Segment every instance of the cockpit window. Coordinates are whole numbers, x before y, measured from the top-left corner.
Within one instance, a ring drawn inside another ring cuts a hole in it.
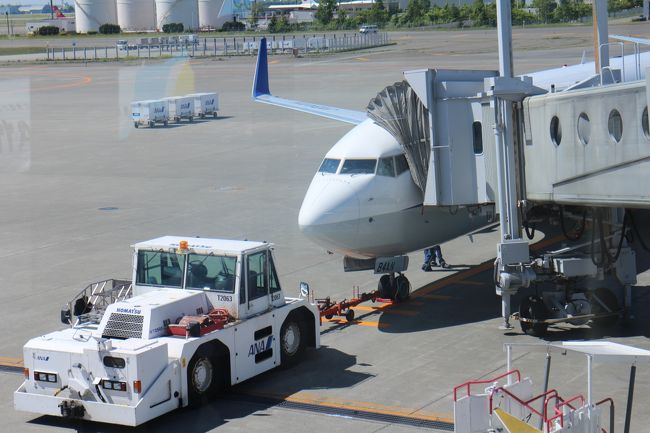
[[[395,175],[393,157],[386,158],[380,158],[378,162],[377,175],[384,176],[394,177]]]
[[[340,173],[343,174],[374,174],[377,160],[373,159],[351,159],[349,160],[345,160]]]
[[[149,251],[139,250],[138,254],[136,283],[149,286],[182,287],[182,280],[184,269],[185,255],[161,251]]]
[[[326,158],[322,163],[318,171],[321,173],[336,173],[340,163],[340,159],[332,159]]]
[[[401,154],[403,155],[396,156],[395,159],[396,173],[398,176],[404,172],[409,170],[409,168],[405,155]]]

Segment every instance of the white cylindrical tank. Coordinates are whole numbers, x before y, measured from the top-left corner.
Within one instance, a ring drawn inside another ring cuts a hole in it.
[[[199,26],[202,29],[214,29],[219,30],[227,20],[231,18],[221,14],[225,0],[198,0]]]
[[[117,24],[116,4],[116,0],[74,0],[76,31],[79,33],[87,33],[93,31],[98,31],[100,26],[104,24]]]
[[[116,6],[118,23],[123,31],[140,31],[155,30],[156,26],[155,9],[155,5],[154,0],[117,0]]]
[[[192,29],[198,29],[198,9],[197,0],[155,0],[156,8],[157,28],[161,31],[164,24],[175,23],[182,23],[185,30]]]

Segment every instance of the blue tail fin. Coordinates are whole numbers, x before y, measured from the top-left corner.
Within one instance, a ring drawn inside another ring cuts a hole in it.
[[[270,95],[268,72],[267,51],[267,45],[266,38],[264,37],[259,40],[259,45],[257,63],[252,92],[252,97],[255,98],[262,95]]]

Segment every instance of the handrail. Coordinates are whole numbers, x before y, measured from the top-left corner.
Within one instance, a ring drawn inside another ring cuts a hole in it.
[[[501,391],[512,398],[521,405],[532,411],[535,415],[542,417],[542,420],[546,418],[545,414],[541,413],[536,409],[531,406],[530,403],[536,400],[545,395],[553,394],[557,398],[561,398],[557,395],[558,393],[556,389],[552,389],[533,398],[527,401],[521,399],[503,387],[495,388],[489,398],[489,414],[491,415],[493,411],[493,396],[499,391]]]
[[[478,380],[468,381],[455,387],[453,391],[454,395],[454,402],[458,401],[457,400],[457,391],[461,388],[465,387],[467,392],[466,394],[467,396],[471,395],[471,388],[470,390],[471,385],[492,383],[509,376],[515,374],[517,375],[517,382],[521,381],[521,374],[518,369],[514,369],[492,379]]]
[[[552,422],[556,419],[560,419],[560,427],[564,429],[564,413],[559,409],[565,405],[569,407],[574,411],[577,409],[569,403],[577,400],[581,400],[581,406],[584,406],[585,398],[581,395],[576,395],[565,401],[562,401],[558,406],[557,404],[554,408],[555,415],[552,417],[546,420],[546,426],[547,432],[551,432],[551,426]]]
[[[614,429],[615,409],[614,402],[612,398],[606,398],[596,403],[595,405],[598,406],[606,402],[610,402],[610,414],[609,433],[614,433]]]

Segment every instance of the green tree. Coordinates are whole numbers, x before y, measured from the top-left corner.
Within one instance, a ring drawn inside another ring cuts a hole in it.
[[[553,18],[553,11],[557,5],[554,0],[533,0],[532,6],[536,8],[538,12],[539,20],[545,23],[552,22]]]
[[[251,6],[250,16],[249,16],[248,20],[250,27],[255,28],[257,25],[260,16],[264,15],[264,5],[260,2],[254,1]]]
[[[411,26],[420,26],[424,24],[427,18],[427,14],[426,13],[429,7],[428,0],[409,0],[405,13],[402,18],[402,23]]]
[[[319,4],[318,8],[315,14],[315,18],[322,24],[325,25],[329,24],[332,20],[335,12],[337,8],[336,0],[322,0]]]
[[[385,10],[382,0],[378,0],[377,2],[373,3],[370,9],[364,13],[364,22],[371,24],[384,25],[388,21],[389,17],[388,11]]]

